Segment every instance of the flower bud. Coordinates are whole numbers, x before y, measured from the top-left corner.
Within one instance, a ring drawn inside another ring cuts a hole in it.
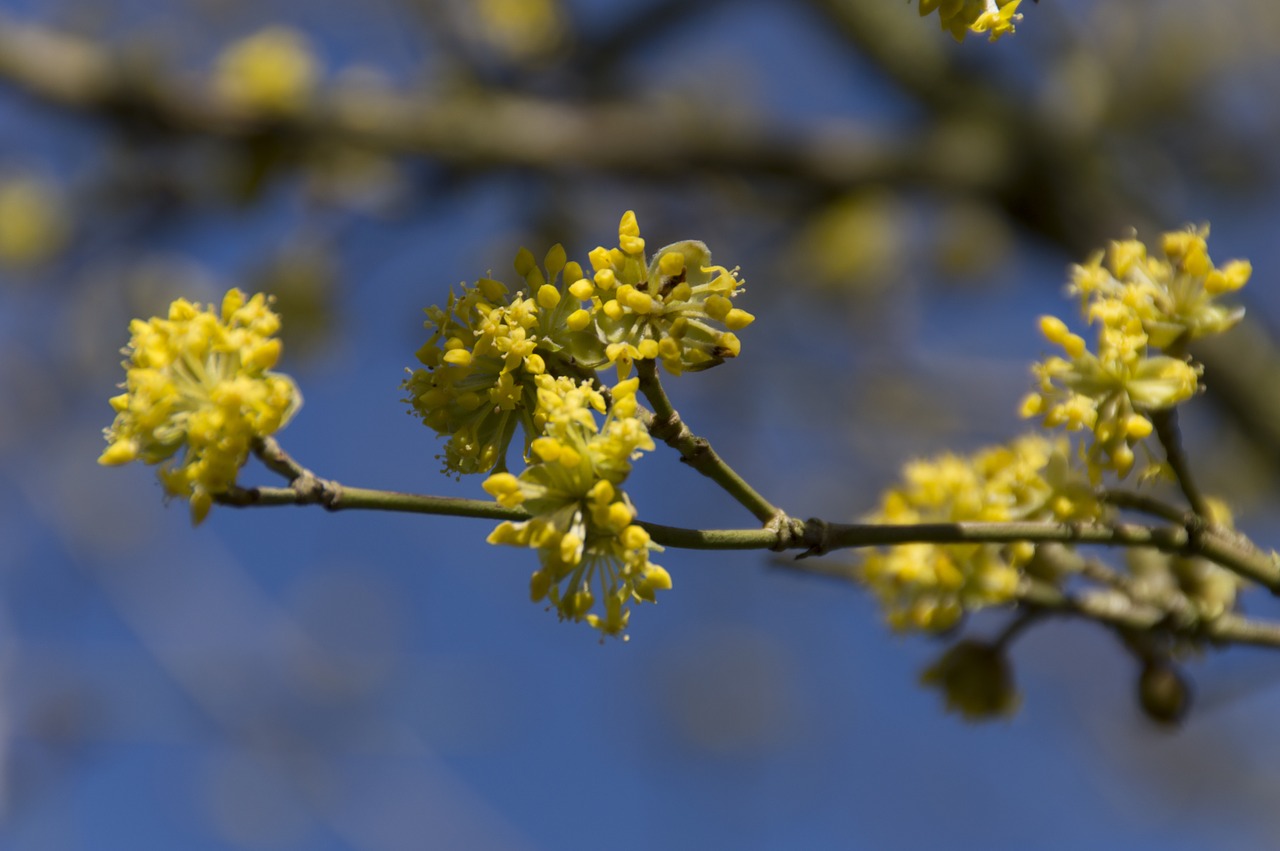
[[[1162,726],[1173,727],[1179,726],[1190,705],[1192,698],[1190,684],[1172,663],[1166,660],[1153,660],[1145,664],[1138,680],[1138,695],[1141,708],[1148,719]]]

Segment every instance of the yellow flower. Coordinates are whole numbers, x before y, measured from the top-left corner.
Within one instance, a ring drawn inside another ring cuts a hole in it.
[[[1015,13],[1021,0],[920,0],[920,15],[923,16],[937,10],[942,28],[950,32],[957,41],[962,41],[968,32],[989,33],[990,40],[994,41],[1004,34],[1014,32],[1014,22],[1021,19],[1022,15]]]
[[[533,441],[531,463],[518,477],[506,472],[490,475],[483,487],[504,506],[522,506],[533,515],[529,521],[501,523],[488,538],[490,543],[537,548],[542,567],[531,578],[531,599],[548,601],[564,620],[583,621],[607,635],[620,635],[629,623],[631,602],[656,602],[656,591],[671,588],[670,576],[663,568],[649,562],[649,552],[660,548],[649,540],[648,533],[635,522],[636,511],[621,487],[640,452],[655,446],[638,418],[635,396],[638,379],[623,381],[611,390],[612,405],[602,427],[596,424],[599,394],[587,385],[542,375],[537,377],[539,414],[544,420],[544,435]]]
[[[459,296],[451,292],[446,307],[429,307],[425,327],[433,333],[415,355],[425,368],[412,371],[402,387],[409,393],[405,400],[429,427],[448,438],[443,459],[445,470],[460,474],[504,469],[506,451],[518,427],[523,428],[527,446],[542,430],[537,418],[537,375],[583,375],[583,369],[603,364],[605,355],[593,327],[590,311],[582,308],[581,287],[568,286],[583,277],[578,263],[567,261],[563,248],[557,244],[548,252],[541,270],[530,252],[522,248],[515,260],[515,269],[524,279],[527,288],[512,295],[505,284],[487,277],[463,288]]]
[[[255,439],[269,436],[285,425],[301,404],[301,395],[290,377],[269,371],[280,357],[280,341],[273,338],[281,324],[262,293],[247,300],[241,290],[231,289],[223,299],[220,312],[179,299],[171,304],[167,318],[136,319],[130,324],[131,339],[125,350],[126,392],[111,399],[117,418],[104,433],[109,445],[98,461],[111,466],[135,460],[161,465],[157,474],[170,495],[189,500],[194,523],[204,520],[215,496],[232,487]]]
[[[230,44],[218,57],[214,80],[215,89],[219,95],[235,105],[248,109],[277,113],[292,113],[305,106],[315,89],[319,78],[319,63],[306,35],[287,27],[273,26]]]
[[[659,359],[671,374],[707,369],[739,354],[741,345],[735,333],[754,321],[754,315],[734,306],[732,299],[743,290],[735,271],[711,264],[711,253],[702,242],[687,240],[661,248],[646,263],[645,246],[634,212],[627,211],[619,224],[619,246],[610,250],[599,246],[588,255],[595,274],[588,283],[597,323],[609,362],[616,363],[622,376],[635,359]]]
[[[1022,15],[1017,13],[1017,8],[1022,0],[1007,0],[1002,4],[987,1],[985,9],[970,26],[970,30],[976,33],[989,33],[989,40],[994,42],[1006,33],[1011,34],[1015,32],[1014,22],[1020,20]]]
[[[1091,306],[1091,316],[1100,323],[1097,354],[1088,351],[1082,338],[1069,332],[1063,322],[1055,317],[1042,317],[1041,330],[1049,341],[1062,346],[1068,357],[1050,357],[1032,367],[1038,388],[1022,402],[1022,415],[1039,418],[1046,427],[1064,427],[1070,430],[1088,429],[1092,434],[1087,453],[1091,473],[1097,481],[1107,469],[1124,478],[1136,461],[1133,448],[1153,432],[1148,413],[1167,408],[1192,396],[1198,389],[1199,369],[1183,360],[1149,353],[1148,339],[1138,316],[1116,299],[1096,299]]]
[[[1219,304],[1218,297],[1232,293],[1244,286],[1251,276],[1252,268],[1248,260],[1233,260],[1220,267],[1214,266],[1207,252],[1208,225],[1164,233],[1161,240],[1159,257],[1151,256],[1143,243],[1134,239],[1113,242],[1105,256],[1099,251],[1085,265],[1073,267],[1070,291],[1080,295],[1085,305],[1106,300],[1116,301],[1139,318],[1151,346],[1162,349],[1183,345],[1195,339],[1229,330],[1245,315],[1242,307]]]
[[[1041,318],[1041,331],[1049,341],[1063,348],[1067,358],[1052,356],[1033,366],[1037,389],[1023,401],[1022,415],[1039,417],[1045,426],[1090,431],[1087,454],[1091,474],[1097,481],[1107,469],[1125,477],[1136,463],[1134,450],[1153,431],[1149,414],[1183,402],[1198,391],[1200,368],[1182,357],[1186,342],[1229,329],[1242,317],[1244,309],[1217,304],[1217,297],[1245,285],[1252,269],[1247,261],[1233,261],[1217,269],[1210,260],[1206,249],[1207,226],[1166,233],[1161,242],[1161,257],[1155,257],[1137,240],[1114,241],[1105,256],[1100,251],[1086,263],[1072,268],[1069,292],[1079,296],[1085,319],[1098,327],[1097,353],[1089,351],[1083,338],[1070,332],[1065,323],[1055,317]]]
[[[1026,520],[1088,521],[1098,518],[1101,510],[1087,482],[1069,466],[1067,441],[1030,434],[1003,446],[991,447],[966,457],[948,454],[929,460],[914,461],[904,466],[902,486],[885,493],[880,509],[868,518],[868,522],[901,524],[974,521],[999,522]],[[944,630],[954,625],[965,612],[1013,599],[1022,570],[1034,554],[1034,547],[1025,543],[1008,545],[976,543],[951,545],[909,544],[871,552],[864,559],[860,577],[878,595],[892,625],[900,629]]]

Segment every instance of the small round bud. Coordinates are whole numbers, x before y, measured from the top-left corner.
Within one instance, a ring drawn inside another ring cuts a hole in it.
[[[1180,724],[1190,705],[1192,697],[1190,685],[1173,664],[1165,660],[1156,660],[1145,664],[1138,681],[1138,693],[1140,705],[1145,715],[1154,722],[1163,726],[1175,727]]]

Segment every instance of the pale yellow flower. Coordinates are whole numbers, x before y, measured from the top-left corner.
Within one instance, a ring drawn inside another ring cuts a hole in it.
[[[711,254],[704,243],[688,240],[663,247],[646,260],[644,242],[634,213],[628,210],[619,224],[619,246],[610,250],[599,246],[588,255],[595,274],[589,282],[596,320],[609,362],[618,364],[622,376],[636,359],[658,359],[671,374],[707,369],[739,354],[742,346],[735,333],[754,321],[753,315],[735,306],[733,300],[743,289],[735,271],[711,263]]]
[[[270,371],[280,357],[279,320],[261,293],[247,300],[239,289],[229,290],[219,311],[180,299],[171,304],[167,318],[136,319],[130,324],[131,340],[125,349],[126,391],[110,400],[117,417],[104,434],[109,444],[98,462],[114,466],[135,460],[161,465],[157,474],[170,495],[190,500],[192,519],[199,524],[208,513],[214,497],[232,488],[255,440],[273,434],[286,424],[301,404],[301,395],[290,377]]]
[[[635,395],[638,379],[621,382],[611,390],[612,406],[602,426],[596,424],[598,393],[587,386],[544,375],[537,377],[539,410],[544,422],[544,434],[533,442],[531,464],[518,476],[504,472],[489,476],[483,487],[504,506],[521,506],[533,515],[531,520],[501,523],[488,538],[490,543],[537,548],[542,567],[531,578],[532,600],[547,600],[563,619],[586,622],[606,635],[621,635],[628,626],[632,602],[656,602],[656,592],[672,587],[669,573],[649,560],[649,552],[658,549],[642,526],[635,523],[636,511],[621,487],[639,453],[655,446],[638,418]]]

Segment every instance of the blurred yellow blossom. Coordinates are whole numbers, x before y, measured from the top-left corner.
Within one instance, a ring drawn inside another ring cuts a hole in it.
[[[655,446],[637,415],[636,378],[621,382],[611,390],[612,404],[602,427],[597,425],[595,414],[603,408],[603,396],[587,384],[544,375],[536,377],[539,415],[544,421],[544,435],[533,441],[531,464],[518,476],[504,472],[489,476],[483,487],[504,506],[522,506],[534,516],[527,521],[501,523],[488,538],[490,543],[537,548],[542,566],[531,578],[531,599],[549,601],[563,620],[584,621],[607,635],[619,635],[628,628],[631,602],[656,601],[656,592],[672,587],[666,570],[648,561],[650,551],[659,549],[635,521],[636,511],[621,487],[640,452]]]
[[[247,300],[241,290],[231,289],[224,298],[219,312],[181,299],[172,303],[166,318],[136,319],[130,324],[131,340],[124,350],[125,392],[111,399],[117,418],[104,434],[109,444],[98,462],[114,466],[135,460],[161,465],[157,473],[168,494],[189,500],[193,521],[198,524],[207,515],[214,497],[232,487],[255,439],[269,436],[285,425],[301,404],[301,395],[290,377],[269,371],[281,354],[280,340],[273,339],[281,324],[262,293]]]
[[[66,210],[54,187],[45,180],[28,175],[0,179],[0,266],[23,268],[36,265],[48,259],[62,247],[68,230]]]
[[[879,510],[867,518],[868,522],[896,524],[1012,521],[1021,520],[1094,521],[1102,511],[1086,479],[1070,467],[1068,441],[1033,434],[965,457],[949,454],[908,463],[903,470],[904,484],[885,493]],[[1022,567],[1033,557],[1036,547],[1026,543],[910,544],[870,552],[862,562],[861,578],[879,597],[893,627],[942,631],[954,625],[964,612],[1009,601],[1016,592]]]
[[[272,26],[232,43],[225,48],[218,58],[214,78],[215,91],[229,102],[246,109],[285,114],[296,112],[305,105],[316,89],[320,74],[320,65],[310,41],[303,33],[285,26]]]

